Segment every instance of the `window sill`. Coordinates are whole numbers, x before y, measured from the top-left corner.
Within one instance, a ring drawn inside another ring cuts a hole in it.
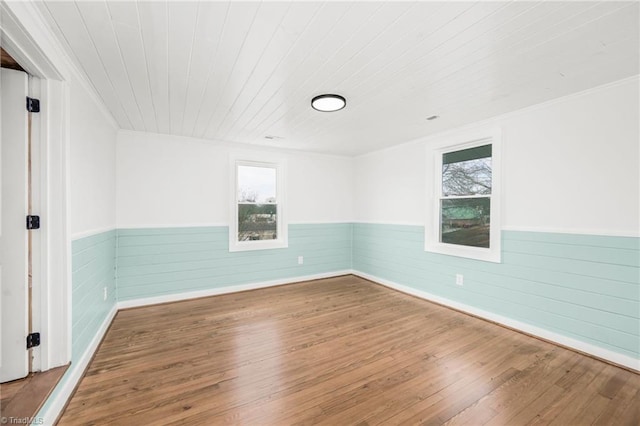
[[[288,241],[278,240],[272,240],[270,241],[257,241],[235,242],[230,243],[229,248],[229,252],[237,252],[248,251],[263,250],[280,249],[288,247]]]
[[[497,263],[501,263],[501,253],[500,249],[488,249],[482,248],[441,243],[427,243],[425,246],[425,251],[433,253],[441,254],[482,261]]]

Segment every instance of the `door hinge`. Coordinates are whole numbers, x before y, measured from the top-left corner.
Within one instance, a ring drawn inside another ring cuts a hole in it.
[[[26,108],[28,112],[32,112],[36,113],[40,112],[40,103],[39,99],[38,99],[27,97],[26,100]]]
[[[39,346],[40,344],[40,334],[41,333],[37,332],[36,333],[32,333],[27,336],[26,341],[26,345],[27,349],[28,349]]]
[[[26,218],[26,226],[27,230],[32,230],[39,229],[40,227],[40,217],[36,215],[28,215]]]

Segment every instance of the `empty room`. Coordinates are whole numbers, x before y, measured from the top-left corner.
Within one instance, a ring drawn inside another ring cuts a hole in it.
[[[636,1],[325,1],[0,1],[1,80],[0,345],[0,423],[62,425],[463,425],[639,425],[640,415],[640,2]]]

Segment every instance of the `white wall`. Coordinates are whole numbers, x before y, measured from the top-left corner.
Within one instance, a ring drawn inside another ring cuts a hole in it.
[[[423,224],[425,215],[426,167],[424,143],[410,143],[355,158],[354,171],[354,178],[355,184],[354,193],[355,221],[398,224]]]
[[[115,173],[116,165],[115,160],[117,128],[114,121],[97,105],[96,99],[89,95],[83,86],[72,80],[69,85],[70,89],[70,99],[69,132],[70,138],[69,157],[70,167],[69,223],[72,240],[87,234],[115,228],[116,221],[115,216]]]
[[[503,228],[559,232],[596,233],[615,235],[638,235],[640,209],[638,103],[639,80],[633,78],[508,114],[480,123],[354,158],[350,158],[286,151],[280,151],[288,161],[287,197],[290,223],[357,221],[424,225],[427,181],[432,175],[432,162],[427,160],[427,147],[478,127],[499,126],[503,132]],[[117,223],[119,227],[205,225],[223,225],[228,223],[229,187],[228,154],[235,146],[187,138],[127,131],[119,131],[117,147]]]
[[[427,179],[432,176],[433,161],[427,159],[427,147],[478,127],[499,126],[503,133],[503,228],[510,229],[624,235],[639,235],[640,154],[639,115],[639,81],[636,77],[498,117],[481,123],[355,158],[355,220],[364,222],[424,224]]]
[[[121,130],[118,134],[117,153],[117,227],[183,226],[200,225],[228,225],[230,200],[229,187],[229,152],[241,149],[258,155],[263,152],[283,157],[287,162],[286,194],[289,223],[309,223],[348,222],[352,220],[352,158],[266,149],[211,142],[189,138]]]

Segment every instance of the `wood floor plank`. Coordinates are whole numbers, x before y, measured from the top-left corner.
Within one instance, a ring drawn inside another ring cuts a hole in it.
[[[630,376],[624,375],[624,383],[614,397],[621,403],[617,404],[608,404],[593,424],[601,426],[608,425],[622,425],[625,421],[630,425],[635,425],[640,424],[640,376]],[[613,396],[609,399],[613,400]]]
[[[626,424],[637,419],[638,375],[499,326],[380,286],[352,275],[323,280],[120,311],[61,418],[60,425],[101,424],[193,424],[298,425],[453,424],[517,424],[553,422],[569,424]]]
[[[61,366],[42,372],[31,373],[26,378],[3,384],[0,385],[0,416],[9,423],[11,418],[16,419],[33,418],[46,400],[64,374],[68,366]]]
[[[470,420],[476,418],[476,412],[480,411],[486,414],[485,406],[493,411],[494,415],[483,418],[483,424],[509,424],[515,416],[523,410],[542,399],[552,401],[557,392],[565,392],[561,387],[549,385],[567,373],[566,365],[574,365],[581,356],[577,354],[557,348],[550,348],[548,352],[541,354],[508,383],[483,398],[475,405],[464,410],[460,415],[460,424],[468,423],[465,418]],[[457,424],[454,417],[452,424]]]

